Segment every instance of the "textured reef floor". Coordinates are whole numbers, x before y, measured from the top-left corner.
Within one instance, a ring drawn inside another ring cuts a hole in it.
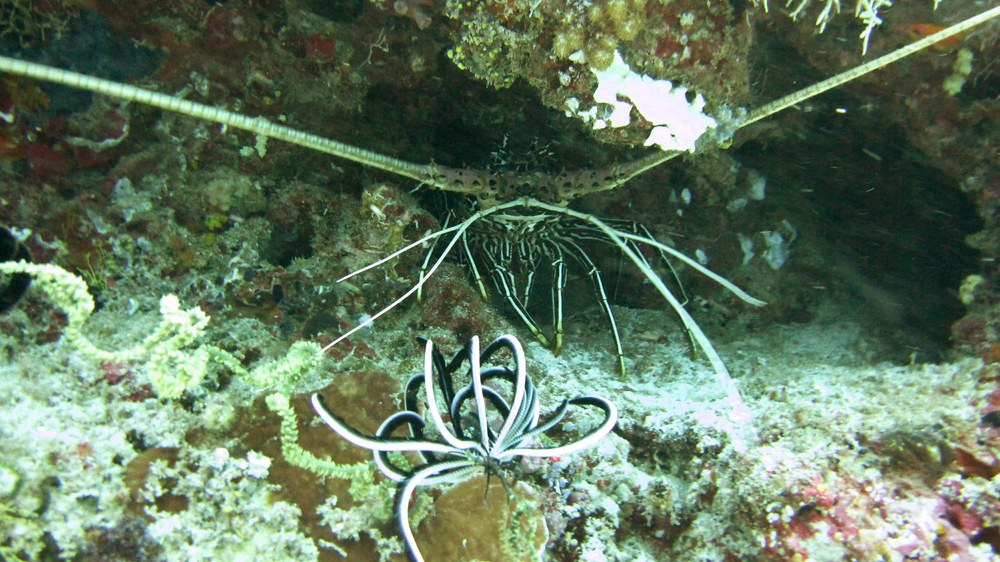
[[[565,348],[557,355],[535,340],[498,293],[485,302],[459,259],[446,261],[422,292],[320,357],[299,353],[323,345],[396,298],[419,278],[421,249],[343,283],[335,280],[436,229],[465,201],[359,165],[159,111],[8,76],[0,76],[0,220],[39,264],[56,264],[85,283],[96,308],[88,318],[64,285],[49,296],[37,282],[0,319],[0,560],[404,560],[393,514],[394,485],[374,470],[369,452],[347,444],[319,422],[307,400],[315,390],[350,424],[369,433],[398,408],[403,383],[423,368],[418,336],[430,337],[451,354],[472,337],[519,336],[545,411],[569,397],[594,394],[616,402],[620,423],[599,445],[576,455],[519,463],[509,475],[419,491],[410,512],[425,560],[682,561],[1000,560],[1000,314],[996,259],[1000,251],[1000,125],[998,27],[994,23],[736,133],[727,146],[680,157],[613,190],[573,201],[574,210],[638,224],[769,304],[751,308],[688,267],[657,268],[718,348],[753,416],[737,418],[711,368],[649,283],[608,246],[587,249],[602,275],[623,342],[626,372],[620,375],[612,337],[587,271],[571,267],[566,288]],[[620,53],[635,70],[683,85],[708,100],[704,111],[719,117],[739,107],[754,107],[864,61],[849,7],[820,34],[807,22],[791,22],[782,7],[658,0],[525,1],[55,1],[10,4],[1,51],[230,108],[418,163],[497,170],[600,169],[643,156],[649,120],[594,130],[594,119],[613,119],[593,98],[596,69]],[[976,11],[978,3],[909,1],[884,12],[866,47],[878,55]],[[546,319],[551,272],[544,270],[532,312]],[[555,438],[579,432],[588,420],[571,414]]]

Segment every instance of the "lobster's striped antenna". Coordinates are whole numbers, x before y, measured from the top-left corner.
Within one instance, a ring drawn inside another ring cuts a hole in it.
[[[282,125],[276,124],[264,118],[248,116],[217,107],[191,101],[146,89],[66,70],[4,56],[0,56],[0,71],[84,90],[125,101],[134,102],[253,133],[268,138],[276,139],[423,182],[430,182],[435,174],[435,167],[428,165],[419,165]]]
[[[476,196],[495,205],[493,199],[504,190],[496,185],[501,178],[482,170],[459,170],[431,164],[417,164],[271,122],[261,117],[252,117],[130,85],[0,55],[0,71],[68,86],[123,100],[139,103],[246,131],[268,138],[273,138],[415,180],[434,188]],[[752,110],[737,126],[741,128],[893,63],[943,40],[965,32],[1000,15],[999,5],[878,58]],[[679,155],[677,151],[662,151],[597,173],[589,170],[565,173],[556,186],[545,186],[554,191],[558,201],[564,204],[574,198],[593,192],[614,189],[635,177]],[[528,179],[537,181],[547,179],[533,176]],[[512,183],[517,184],[525,179],[518,177]]]
[[[1000,5],[955,24],[875,59],[800,90],[753,110],[740,125],[741,128],[851,81],[896,62],[914,53],[947,39],[965,32],[991,19],[1000,15]]]

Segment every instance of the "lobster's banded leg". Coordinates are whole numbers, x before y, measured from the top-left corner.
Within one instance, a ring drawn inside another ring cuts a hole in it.
[[[490,299],[489,293],[487,289],[482,275],[476,262],[475,255],[469,244],[468,237],[464,237],[462,242],[465,258],[477,287],[484,302],[489,303]]]
[[[537,340],[545,347],[551,349],[552,343],[550,339],[539,327],[537,323],[521,302],[517,294],[516,280],[511,272],[503,267],[504,259],[498,259],[487,249],[486,254],[490,269],[491,277],[497,290],[511,306],[517,315]]]
[[[553,352],[558,356],[561,352],[563,341],[564,289],[566,285],[566,266],[561,251],[559,257],[553,262],[552,266],[554,270],[554,278],[552,284],[552,312],[554,347]]]
[[[587,274],[592,281],[597,298],[611,328],[620,375],[624,377],[626,370],[622,342],[616,319],[608,298],[600,270],[585,251],[573,241],[568,240],[564,242],[571,251],[571,255],[587,269]]]
[[[658,254],[661,260],[670,272],[677,285],[680,290],[679,300],[684,307],[689,303],[690,298],[682,282],[676,269],[666,253],[661,248],[652,247]],[[644,236],[649,239],[653,240],[657,240],[648,229],[645,225],[632,223],[632,229],[637,235]],[[638,252],[640,256],[643,253]]]

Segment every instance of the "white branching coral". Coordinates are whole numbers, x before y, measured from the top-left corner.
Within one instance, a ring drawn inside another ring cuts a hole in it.
[[[862,53],[866,54],[871,34],[874,29],[883,22],[878,12],[880,8],[892,6],[890,0],[858,0],[855,9],[855,17],[861,20],[865,27],[859,36],[862,41]]]
[[[293,343],[285,357],[263,362],[250,371],[233,355],[224,349],[203,342],[204,334],[210,319],[199,307],[182,308],[177,295],[166,295],[160,298],[160,322],[155,330],[132,347],[107,350],[100,347],[91,340],[84,328],[96,306],[83,279],[54,264],[37,264],[20,261],[16,262],[0,262],[0,273],[30,275],[36,285],[67,318],[67,325],[64,329],[65,338],[83,358],[99,363],[143,364],[153,391],[162,398],[178,399],[186,392],[196,390],[213,370],[224,368],[236,374],[255,388],[286,391],[296,384],[304,374],[318,366],[322,358],[319,344],[304,341]]]
[[[862,42],[862,53],[866,54],[872,32],[883,22],[879,11],[892,6],[891,0],[857,0],[854,9],[854,15],[865,26],[859,36]],[[816,17],[815,24],[820,33],[824,32],[827,25],[832,18],[841,12],[841,0],[822,0],[822,6]],[[785,7],[795,6],[789,16],[795,21],[808,11],[813,4],[813,0],[786,0]],[[933,7],[937,9],[940,0],[934,0]],[[763,6],[767,10],[767,1],[757,2]]]

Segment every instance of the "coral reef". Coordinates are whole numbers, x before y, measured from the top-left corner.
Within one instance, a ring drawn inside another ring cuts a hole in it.
[[[558,358],[538,343],[525,344],[528,365],[543,403],[568,395],[604,395],[620,406],[620,425],[600,446],[584,453],[522,462],[510,494],[494,479],[416,495],[410,514],[415,532],[430,559],[551,560],[995,560],[1000,552],[1000,359],[998,111],[997,26],[992,23],[738,132],[727,150],[699,150],[614,189],[575,201],[573,210],[645,228],[770,303],[751,311],[685,267],[663,271],[724,356],[754,417],[738,445],[722,394],[662,304],[612,250],[594,253],[627,348],[628,378],[614,376],[616,359],[586,274],[566,280],[566,346]],[[335,280],[432,231],[465,202],[347,162],[151,109],[6,76],[0,78],[0,218],[37,263],[71,273],[59,286],[34,283],[0,320],[0,557],[5,560],[404,559],[392,512],[393,485],[370,468],[370,457],[318,425],[307,398],[320,391],[350,425],[369,434],[398,407],[399,385],[421,370],[415,332],[454,350],[476,333],[485,338],[519,331],[498,295],[485,302],[458,264],[444,264],[419,302],[406,303],[319,357],[312,352],[395,298],[418,278],[422,261],[410,254],[341,284]],[[597,169],[638,159],[655,124],[631,99],[628,125],[593,129],[619,106],[594,97],[617,53],[629,74],[663,82],[717,122],[860,63],[862,21],[835,16],[835,2],[776,4],[643,0],[544,1],[94,1],[13,3],[0,16],[29,15],[44,33],[28,44],[17,31],[0,32],[0,52],[144,86],[255,115],[415,162],[479,168],[529,165],[541,171]],[[884,22],[865,38],[870,55],[880,54],[978,10],[975,1],[869,3]],[[512,530],[523,533],[515,553],[503,547]],[[5,265],[1,286],[27,266]],[[570,416],[567,433],[584,423]]]

